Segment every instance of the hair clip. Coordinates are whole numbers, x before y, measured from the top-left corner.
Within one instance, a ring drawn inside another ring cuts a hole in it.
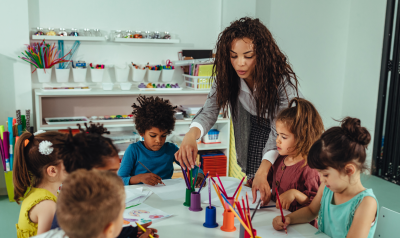
[[[43,130],[40,130],[32,134],[35,136],[36,136],[42,133],[43,133],[47,132]]]
[[[43,141],[39,143],[39,152],[44,155],[49,155],[53,152],[54,148],[50,146],[54,145],[51,142],[47,141]]]

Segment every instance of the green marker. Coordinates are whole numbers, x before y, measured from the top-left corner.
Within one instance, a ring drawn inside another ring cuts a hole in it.
[[[137,205],[134,205],[124,208],[127,209],[140,205],[141,204],[135,204]]]

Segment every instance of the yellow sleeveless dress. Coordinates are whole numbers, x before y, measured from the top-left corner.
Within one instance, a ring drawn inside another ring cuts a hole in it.
[[[32,208],[36,205],[42,201],[47,200],[51,200],[55,202],[57,201],[57,197],[46,189],[38,188],[31,188],[31,191],[27,194],[22,203],[19,217],[18,224],[16,224],[17,234],[17,238],[26,238],[38,235],[37,234],[38,224],[31,221],[29,217],[29,213]]]

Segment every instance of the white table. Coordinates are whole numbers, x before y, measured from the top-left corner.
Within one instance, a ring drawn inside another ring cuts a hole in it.
[[[223,207],[217,207],[217,223],[220,225],[216,228],[206,228],[202,226],[205,221],[205,212],[206,204],[202,204],[203,211],[197,212],[193,212],[189,211],[188,207],[183,206],[184,200],[171,200],[163,201],[157,194],[152,194],[144,203],[148,205],[170,214],[174,214],[172,217],[160,220],[154,223],[151,227],[158,229],[158,234],[162,237],[188,237],[192,238],[199,237],[209,237],[207,238],[216,237],[232,237],[239,238],[240,223],[235,217],[235,222],[236,232],[224,232],[220,229],[223,223]],[[272,209],[277,209],[275,208],[269,208],[265,209],[262,209],[257,212],[253,220],[253,224],[254,228],[272,224],[272,220],[276,216],[276,212],[271,214]],[[317,229],[309,224],[299,224],[291,226],[305,237],[329,237],[324,234],[315,235]],[[129,187],[142,187],[139,185],[132,185]],[[205,192],[202,196],[205,196]]]

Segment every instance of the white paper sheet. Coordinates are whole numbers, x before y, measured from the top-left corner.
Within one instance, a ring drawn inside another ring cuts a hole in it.
[[[156,194],[163,200],[171,200],[182,199],[182,202],[185,198],[186,185],[185,182],[182,178],[176,178],[178,179],[173,179],[163,180],[166,186],[159,184],[155,186],[145,185],[144,186],[149,189]]]
[[[302,235],[290,226],[289,226],[287,230],[288,231],[287,235],[284,230],[280,231],[276,231],[271,224],[270,226],[256,227],[255,228],[257,231],[257,236],[261,237],[276,238],[282,237],[289,238],[304,238],[304,236]]]
[[[125,210],[123,215],[124,221],[124,226],[132,225],[136,227],[135,222],[137,222],[140,224],[148,223],[148,222],[152,221],[153,223],[161,219],[163,219],[172,216],[172,214],[168,214],[158,209],[157,209],[145,204],[141,204],[137,206],[129,209]]]

